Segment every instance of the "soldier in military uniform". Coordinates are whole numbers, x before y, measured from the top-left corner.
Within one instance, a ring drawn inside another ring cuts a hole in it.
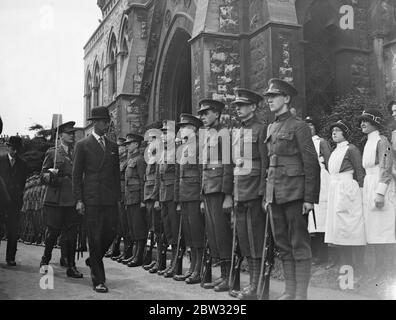
[[[201,278],[200,274],[201,270],[202,258],[205,245],[204,241],[205,231],[205,224],[204,217],[200,211],[201,196],[200,196],[202,176],[201,175],[201,167],[199,164],[199,136],[198,129],[203,126],[202,121],[196,117],[190,114],[182,114],[180,117],[180,122],[176,125],[180,128],[179,133],[183,142],[181,149],[180,156],[177,152],[176,180],[175,185],[175,201],[181,210],[183,226],[183,233],[185,241],[185,245],[191,248],[191,262],[190,267],[187,273],[181,276],[175,276],[176,279],[183,280],[188,284],[196,284],[201,282]]]
[[[81,218],[76,210],[76,200],[72,190],[73,144],[74,144],[75,122],[69,122],[59,126],[60,142],[57,149],[53,148],[49,149],[46,154],[42,169],[42,179],[48,186],[44,201],[44,209],[46,216],[48,230],[46,236],[44,253],[40,265],[40,273],[47,273],[47,268],[52,256],[52,251],[62,230],[64,234],[64,249],[67,260],[67,277],[80,278],[84,276],[76,269],[75,260],[75,255],[77,240],[77,231]]]
[[[142,136],[132,133],[127,135],[127,141],[123,144],[127,146],[128,156],[127,166],[125,172],[125,203],[126,207],[129,233],[132,241],[136,242],[136,249],[135,253],[127,263],[128,267],[134,267],[141,266],[143,262],[143,255],[146,242],[147,232],[147,224],[144,200],[144,176],[146,169],[146,162],[140,152],[140,148],[141,144],[144,139]]]
[[[229,291],[229,278],[231,266],[232,248],[232,237],[231,218],[230,214],[233,206],[233,201],[232,197],[233,189],[233,171],[230,154],[231,146],[229,130],[220,123],[221,113],[225,107],[224,103],[215,100],[205,99],[199,102],[200,109],[198,113],[207,131],[203,143],[203,159],[202,188],[203,202],[200,209],[205,210],[205,222],[207,235],[211,254],[214,259],[220,259],[221,273],[221,277],[212,282],[204,285],[205,290],[213,288],[217,292]]]
[[[165,269],[163,273],[165,278],[172,277],[176,280],[186,280],[179,278],[176,274],[176,262],[177,256],[181,252],[176,252],[178,240],[181,215],[179,211],[176,210],[176,206],[174,194],[175,176],[176,165],[175,164],[175,147],[167,145],[167,134],[174,135],[175,128],[170,126],[168,121],[164,120],[162,129],[163,152],[160,161],[157,167],[157,172],[156,187],[159,192],[159,198],[161,210],[161,221],[165,235],[167,244],[172,246],[172,258],[170,268]],[[159,256],[158,257],[158,261],[154,269],[150,270],[150,272],[154,273],[158,272],[158,268]]]
[[[268,88],[265,93],[271,111],[275,113],[275,120],[268,128],[266,141],[268,150],[269,165],[266,188],[266,195],[263,200],[264,209],[271,209],[273,223],[275,243],[279,250],[283,266],[286,289],[284,293],[279,299],[284,300],[302,300],[307,299],[307,293],[310,276],[312,252],[311,251],[310,236],[308,232],[308,215],[314,208],[314,204],[319,202],[320,180],[320,170],[314,145],[312,141],[310,129],[305,122],[292,116],[289,110],[292,97],[298,94],[297,90],[290,84],[280,79],[270,79]]]
[[[159,191],[156,186],[157,168],[157,141],[160,137],[152,133],[152,131],[149,131],[148,135],[149,150],[148,161],[144,178],[144,202],[146,206],[146,216],[148,228],[148,232],[150,232],[150,235],[157,234],[158,236],[160,232],[161,216],[159,200]],[[147,271],[154,267],[157,261],[154,259],[147,265],[143,265],[143,268]],[[148,257],[151,259],[153,257]]]
[[[265,222],[265,215],[262,210],[262,200],[265,188],[266,172],[268,164],[267,151],[266,146],[264,142],[266,137],[267,126],[256,117],[255,112],[259,104],[264,98],[257,93],[246,89],[236,89],[236,99],[233,104],[241,121],[241,127],[238,135],[234,142],[239,145],[234,149],[234,159],[235,163],[234,176],[234,192],[236,227],[242,256],[247,257],[250,276],[250,285],[242,290],[237,297],[242,300],[249,299],[257,299],[257,290],[259,279],[264,238]]]

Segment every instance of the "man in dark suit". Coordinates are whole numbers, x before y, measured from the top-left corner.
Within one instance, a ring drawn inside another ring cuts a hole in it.
[[[279,250],[283,266],[285,282],[285,293],[278,299],[285,300],[307,300],[307,291],[310,278],[311,259],[312,257],[310,239],[308,231],[308,215],[314,208],[314,204],[319,202],[320,180],[320,169],[315,148],[311,138],[311,133],[307,123],[293,116],[289,110],[292,97],[298,94],[297,90],[290,84],[280,79],[270,79],[269,87],[265,93],[270,109],[275,115],[275,120],[268,128],[266,142],[268,150],[269,164],[265,196],[263,200],[263,206],[266,210],[271,208],[275,243]]]
[[[42,180],[47,186],[47,190],[44,197],[44,205],[43,210],[45,215],[48,228],[46,234],[44,254],[40,264],[40,273],[45,274],[52,256],[52,250],[56,243],[59,236],[62,231],[62,251],[68,277],[77,278],[81,278],[84,276],[76,269],[75,258],[78,226],[80,223],[80,217],[76,210],[76,201],[72,189],[72,178],[73,154],[72,150],[74,142],[76,128],[74,128],[75,122],[68,122],[59,126],[58,130],[60,137],[59,143],[57,147],[51,148],[47,151],[43,165],[41,174]]]
[[[22,148],[22,139],[18,136],[12,136],[7,143],[8,149],[8,154],[0,157],[0,176],[4,181],[11,201],[8,204],[4,209],[6,221],[7,238],[8,242],[7,241],[6,261],[8,266],[16,266],[15,258],[17,249],[18,231],[20,209],[22,208],[23,202],[23,193],[27,177],[27,164],[18,156]]]
[[[5,183],[2,177],[0,177],[0,208],[1,208],[5,208],[6,206],[10,201],[10,197],[7,190]],[[0,118],[0,134],[2,133],[3,125],[3,123],[1,117]],[[1,219],[4,212],[0,209],[0,224],[2,220]]]
[[[86,264],[91,267],[91,274],[94,291],[101,293],[107,293],[108,289],[105,285],[105,274],[103,258],[113,241],[116,235],[118,218],[118,203],[121,199],[120,182],[119,154],[117,145],[106,138],[105,134],[108,130],[110,123],[110,116],[107,107],[93,108],[91,117],[87,120],[93,121],[94,127],[92,134],[88,137],[78,142],[75,148],[75,155],[73,165],[73,189],[77,202],[76,208],[80,213],[85,215],[86,219],[90,257],[86,260]]]

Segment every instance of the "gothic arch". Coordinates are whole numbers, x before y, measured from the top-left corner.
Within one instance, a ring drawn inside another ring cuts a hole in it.
[[[191,37],[193,26],[193,18],[184,12],[179,12],[174,15],[168,26],[161,49],[158,56],[159,58],[154,76],[153,107],[153,114],[149,116],[154,120],[168,119],[175,120],[179,116],[181,112],[192,112],[192,108],[191,91],[192,87],[191,82],[191,47],[188,41]]]

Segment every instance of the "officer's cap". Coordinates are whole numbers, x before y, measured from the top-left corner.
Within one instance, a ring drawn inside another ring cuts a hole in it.
[[[258,104],[264,99],[261,95],[253,91],[247,89],[241,88],[239,88],[235,90],[236,98],[237,99],[231,103],[234,104],[243,104],[245,105]]]
[[[130,133],[126,135],[126,140],[123,144],[124,146],[129,145],[129,144],[134,142],[141,143],[144,139],[144,137],[140,135],[134,133]]]
[[[289,83],[285,81],[280,79],[275,78],[268,81],[268,89],[265,91],[264,96],[287,95],[291,97],[296,96],[298,93],[297,89],[292,85]]]
[[[74,129],[75,122],[73,121],[72,121],[59,125],[58,130],[59,128],[59,134],[64,133],[73,133],[78,130],[75,127]]]
[[[225,106],[225,105],[223,102],[211,99],[204,99],[199,102],[200,109],[198,112],[198,114],[202,114],[204,111],[208,110],[212,110],[216,111],[220,113],[224,110]]]
[[[181,122],[177,123],[177,127],[179,128],[185,125],[192,125],[198,129],[203,126],[203,124],[201,120],[193,115],[189,114],[181,114],[180,117],[180,121]]]

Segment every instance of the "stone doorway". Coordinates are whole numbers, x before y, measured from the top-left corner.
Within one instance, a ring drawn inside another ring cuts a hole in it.
[[[191,35],[182,29],[177,29],[170,43],[166,56],[161,82],[160,104],[161,108],[160,113],[161,120],[167,119],[170,120],[177,120],[181,113],[192,113],[192,93],[191,70],[191,47],[188,41]]]

